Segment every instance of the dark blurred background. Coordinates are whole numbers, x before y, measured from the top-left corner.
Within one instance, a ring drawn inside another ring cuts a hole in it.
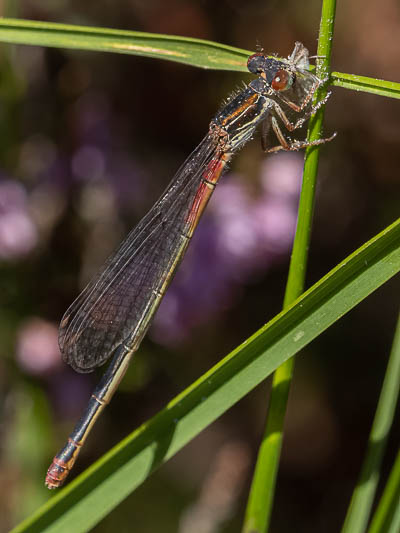
[[[140,57],[23,46],[0,46],[0,390],[1,396],[0,531],[6,531],[51,497],[43,484],[46,469],[78,418],[100,374],[78,375],[61,362],[57,342],[57,325],[69,304],[131,227],[146,213],[183,161],[198,144],[223,99],[250,77],[239,73],[209,71]],[[75,476],[281,310],[301,179],[303,154],[291,153],[264,157],[257,138],[239,152],[212,199],[186,257],[124,382],[92,433],[75,468]],[[271,531],[334,532],[340,528],[361,463],[388,357],[398,311],[399,279],[391,280],[304,350],[296,365]],[[339,132],[334,142],[322,147],[317,202],[307,281],[310,286],[346,256],[398,217],[400,190],[399,167],[400,101],[335,88],[326,110],[325,133]],[[96,527],[94,531],[239,532],[265,417],[269,385],[265,382],[187,446]],[[203,38],[251,50],[258,46],[286,57],[299,39],[315,54],[321,2],[264,1],[121,1],[25,0],[0,13],[30,19],[173,34]],[[333,51],[333,70],[399,81],[400,6],[396,0],[361,2],[339,2]],[[399,420],[390,438],[383,471],[386,476],[398,447]]]

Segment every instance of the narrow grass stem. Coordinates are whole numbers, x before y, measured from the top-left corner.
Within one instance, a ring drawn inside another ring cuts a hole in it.
[[[294,357],[279,367],[274,374],[265,431],[259,451],[246,511],[243,533],[266,532],[269,526],[273,502],[283,436],[283,428],[294,365]],[[287,307],[303,292],[304,288],[308,252],[311,233],[319,155],[319,147],[309,147],[306,152],[302,188],[299,205],[297,228],[292,252],[283,307]],[[316,74],[323,79],[328,76],[336,4],[335,0],[327,0],[323,2],[317,55],[322,59],[318,61]],[[308,139],[313,140],[320,138],[324,112],[322,107],[310,121]],[[326,88],[322,87],[316,96],[317,101],[326,95]]]
[[[395,533],[399,531],[400,527],[400,507],[399,503],[400,499],[400,450],[399,450],[387,483],[369,529],[367,533],[380,533],[384,532],[391,533]]]
[[[359,479],[353,493],[341,533],[363,533],[366,529],[379,480],[380,468],[392,422],[400,391],[400,314],[399,316],[395,336],[377,408],[369,439],[367,451],[364,460]],[[386,512],[381,511],[376,513],[377,518],[372,531],[389,531],[389,528],[377,529],[377,523],[388,520]],[[385,498],[391,500],[389,493]],[[380,519],[381,514],[386,519]],[[386,509],[385,504],[381,506]]]

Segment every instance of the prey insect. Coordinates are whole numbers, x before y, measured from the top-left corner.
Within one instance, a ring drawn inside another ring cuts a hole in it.
[[[244,89],[229,100],[210,122],[209,131],[199,145],[183,164],[158,201],[108,260],[100,271],[67,310],[60,323],[59,342],[63,360],[79,372],[90,372],[111,358],[111,362],[91,397],[87,407],[62,450],[57,454],[47,472],[46,481],[47,488],[57,488],[63,484],[95,422],[112,397],[125,373],[133,355],[138,348],[177,268],[184,255],[194,231],[219,179],[233,155],[251,139],[258,125],[262,125],[263,146],[266,151],[295,150],[324,143],[332,138],[313,141],[293,141],[283,133],[282,126],[290,132],[300,127],[329,97],[312,106],[313,94],[324,81],[309,72],[308,51],[301,43],[297,43],[289,59],[277,59],[257,52],[248,59],[248,70],[257,75]],[[271,131],[275,134],[279,144],[269,147],[267,137]]]

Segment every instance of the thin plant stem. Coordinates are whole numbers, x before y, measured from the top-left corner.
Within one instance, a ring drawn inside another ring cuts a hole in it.
[[[264,532],[268,531],[273,503],[277,473],[281,450],[283,434],[283,428],[295,358],[291,358],[275,371],[273,378],[269,407],[264,435],[260,447],[247,506],[243,529],[243,533]],[[297,228],[292,252],[283,307],[290,305],[304,290],[305,277],[313,214],[319,154],[319,147],[309,147],[306,152],[302,188],[299,205]],[[326,0],[323,2],[317,55],[319,56],[316,73],[321,78],[327,77],[329,71],[336,0]],[[320,138],[324,112],[322,108],[310,119],[308,139],[313,140]],[[316,99],[322,99],[327,93],[326,87],[322,87],[316,95]]]
[[[385,451],[388,437],[393,421],[395,409],[398,400],[400,388],[400,314],[399,316],[395,336],[377,408],[369,439],[367,451],[364,460],[359,479],[353,493],[341,533],[363,533],[366,529],[377,487],[382,459]]]
[[[399,450],[381,499],[373,517],[368,533],[380,533],[384,532],[391,533],[395,533],[399,531],[400,527],[400,450]]]

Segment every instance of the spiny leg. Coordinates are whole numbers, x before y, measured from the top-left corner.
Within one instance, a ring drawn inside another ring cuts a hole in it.
[[[292,131],[302,126],[306,120],[308,120],[312,114],[316,112],[322,106],[326,103],[332,93],[330,91],[323,99],[319,101],[316,105],[311,107],[307,112],[303,114],[303,116],[294,123],[291,122],[280,105],[277,102],[273,101],[273,105],[275,110],[277,114],[284,124],[286,128],[290,131]]]
[[[336,137],[336,132],[328,138],[319,139],[312,141],[295,141],[287,140],[283,134],[281,130],[275,117],[272,116],[270,120],[270,125],[272,125],[273,130],[280,144],[279,145],[265,150],[267,153],[271,153],[283,150],[288,151],[297,151],[304,148],[311,146],[317,146],[323,144],[332,140]]]
[[[296,141],[290,144],[288,149],[282,146],[275,147],[275,149],[270,151],[276,152],[282,150],[296,151],[309,147],[321,145],[331,141],[332,140],[336,137],[337,133],[336,132],[327,138],[319,139],[312,141]]]
[[[290,150],[290,143],[287,141],[278,124],[278,122],[275,117],[271,116],[271,122],[272,128],[280,144],[277,146],[266,150],[267,153],[282,150]]]

